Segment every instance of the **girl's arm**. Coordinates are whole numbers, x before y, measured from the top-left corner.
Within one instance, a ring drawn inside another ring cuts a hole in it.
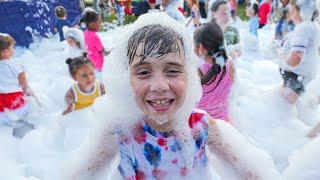
[[[35,96],[32,90],[28,85],[28,83],[24,72],[21,72],[18,77],[19,83],[24,93],[28,96]]]
[[[229,70],[230,74],[230,77],[233,82],[234,82],[235,76],[235,70],[234,65],[232,61],[228,61],[230,68],[230,72]]]
[[[103,132],[98,136],[92,136],[82,145],[82,149],[86,152],[80,151],[74,162],[72,162],[71,166],[71,170],[67,172],[67,176],[65,178],[69,180],[73,180],[94,179],[95,174],[100,174],[97,172],[105,167],[109,168],[110,165],[115,156],[118,151],[118,148],[116,138],[109,128],[105,128]]]
[[[104,95],[106,93],[105,86],[103,83],[100,83],[100,87],[101,95]]]
[[[67,109],[63,112],[63,115],[65,115],[71,112],[72,112],[73,108],[73,106],[75,99],[74,94],[72,88],[70,88],[65,96],[65,101],[67,105]]]
[[[248,169],[247,165],[241,161],[240,157],[236,156],[232,149],[230,145],[226,143],[221,133],[219,128],[214,119],[210,118],[209,121],[209,131],[208,146],[210,150],[211,151],[231,164],[236,171],[237,172],[246,179],[260,179],[260,177],[256,174]]]

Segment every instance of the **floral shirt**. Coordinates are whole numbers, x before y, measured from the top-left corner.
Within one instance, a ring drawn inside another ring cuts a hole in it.
[[[190,171],[186,166],[185,159],[182,154],[182,146],[180,141],[178,140],[173,132],[162,133],[153,129],[148,125],[143,120],[136,124],[130,133],[122,132],[117,133],[119,139],[121,160],[118,169],[123,178],[132,180],[151,179],[166,179],[174,177],[186,177],[193,170],[200,168],[205,168],[207,165],[207,158],[205,152],[205,148],[208,137],[208,114],[204,111],[196,109],[195,108],[189,119],[189,126],[191,129],[193,139],[192,143],[194,146],[189,148],[194,148],[193,161],[192,169]]]

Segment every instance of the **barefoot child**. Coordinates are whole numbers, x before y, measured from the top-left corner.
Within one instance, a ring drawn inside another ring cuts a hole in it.
[[[115,61],[111,63],[115,70],[112,76],[116,79],[120,78],[122,82],[114,86],[122,86],[120,96],[131,93],[132,98],[118,99],[117,103],[121,104],[122,113],[116,112],[120,116],[114,119],[108,106],[104,110],[110,116],[102,127],[103,132],[92,141],[94,145],[87,148],[90,152],[83,162],[77,162],[77,167],[73,167],[70,179],[92,179],[102,166],[108,166],[119,151],[121,157],[118,169],[123,179],[194,179],[198,176],[208,179],[217,179],[210,174],[206,152],[207,147],[228,161],[242,177],[255,179],[260,175],[247,163],[243,163],[241,157],[232,153],[229,146],[221,136],[219,128],[215,122],[205,111],[193,108],[201,93],[201,89],[191,44],[187,31],[183,24],[176,23],[173,19],[163,13],[151,13],[141,16],[127,31],[126,38],[115,49],[111,55],[115,56]],[[131,113],[128,111],[136,111],[138,116],[129,116],[125,119],[119,117]],[[117,96],[117,89],[109,95]]]
[[[63,112],[63,116],[64,115],[71,112],[71,111],[85,108],[93,104],[95,99],[96,98],[104,94],[105,94],[105,89],[104,85],[97,80],[96,81],[95,72],[92,62],[87,58],[85,52],[84,55],[79,57],[73,58],[68,58],[66,61],[69,67],[69,71],[71,76],[76,82],[68,91],[65,97],[65,100],[67,105],[67,109]]]
[[[13,135],[22,138],[29,130],[34,129],[33,125],[24,121],[24,119],[28,113],[27,102],[25,95],[30,96],[34,96],[34,94],[28,85],[24,70],[22,65],[11,59],[13,55],[14,51],[15,40],[9,35],[5,34],[0,34],[0,98],[0,124],[8,126],[13,127]]]

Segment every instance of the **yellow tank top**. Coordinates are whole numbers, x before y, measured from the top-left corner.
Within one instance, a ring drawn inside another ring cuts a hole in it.
[[[86,93],[81,91],[78,85],[79,84],[74,84],[73,87],[74,97],[75,95],[74,109],[76,110],[80,109],[85,108],[93,104],[95,99],[96,98],[100,96],[101,96],[101,90],[99,81],[96,81],[95,84],[94,90],[90,93]]]

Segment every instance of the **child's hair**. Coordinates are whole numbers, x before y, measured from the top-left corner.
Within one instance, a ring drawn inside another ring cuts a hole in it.
[[[218,0],[216,1],[212,4],[212,5],[210,9],[212,12],[217,12],[220,6],[223,5],[227,4],[229,3],[225,0]]]
[[[217,84],[211,91],[212,91],[216,88],[223,78],[226,73],[226,68],[225,66],[221,67],[222,66],[217,63],[217,59],[219,59],[223,58],[223,63],[225,64],[228,58],[227,55],[224,45],[224,38],[223,33],[221,29],[218,24],[214,21],[211,21],[211,22],[204,25],[197,31],[195,33],[194,38],[196,46],[199,47],[200,43],[208,53],[208,56],[211,56],[213,59],[213,63],[207,74],[203,75],[201,78],[201,83],[202,85],[206,84],[206,85],[210,84],[216,80],[218,74],[222,71],[222,75],[221,75]]]
[[[78,57],[72,58],[70,58],[66,59],[66,64],[68,64],[69,70],[70,75],[73,76],[75,75],[77,70],[82,67],[87,65],[91,65],[93,66],[92,62],[87,57],[87,53],[83,53],[83,55]]]
[[[11,46],[14,46],[16,42],[10,35],[6,34],[4,34],[0,33],[0,57],[2,56],[2,52],[7,49]]]
[[[250,1],[247,5],[248,8],[253,10],[254,11],[254,15],[257,15],[259,11],[259,7],[258,3],[250,3]]]
[[[86,9],[86,10],[82,16],[81,18],[81,22],[84,22],[86,25],[88,27],[90,23],[98,21],[99,17],[99,15],[95,10],[91,9]]]
[[[197,5],[195,6],[199,7],[199,3],[198,0],[189,0],[190,5],[189,3],[189,5],[191,9],[193,5]]]
[[[59,18],[63,18],[67,16],[67,10],[62,6],[58,6],[56,7],[55,7],[54,11],[56,16]]]
[[[169,53],[174,53],[178,52],[180,53],[183,47],[182,37],[179,35],[170,27],[154,24],[152,25],[148,25],[141,28],[135,31],[132,37],[128,40],[127,56],[129,59],[129,65],[132,63],[135,56],[140,57],[142,62],[145,58],[150,57],[161,57]],[[141,54],[137,54],[137,51],[141,44],[142,47],[143,45]]]

